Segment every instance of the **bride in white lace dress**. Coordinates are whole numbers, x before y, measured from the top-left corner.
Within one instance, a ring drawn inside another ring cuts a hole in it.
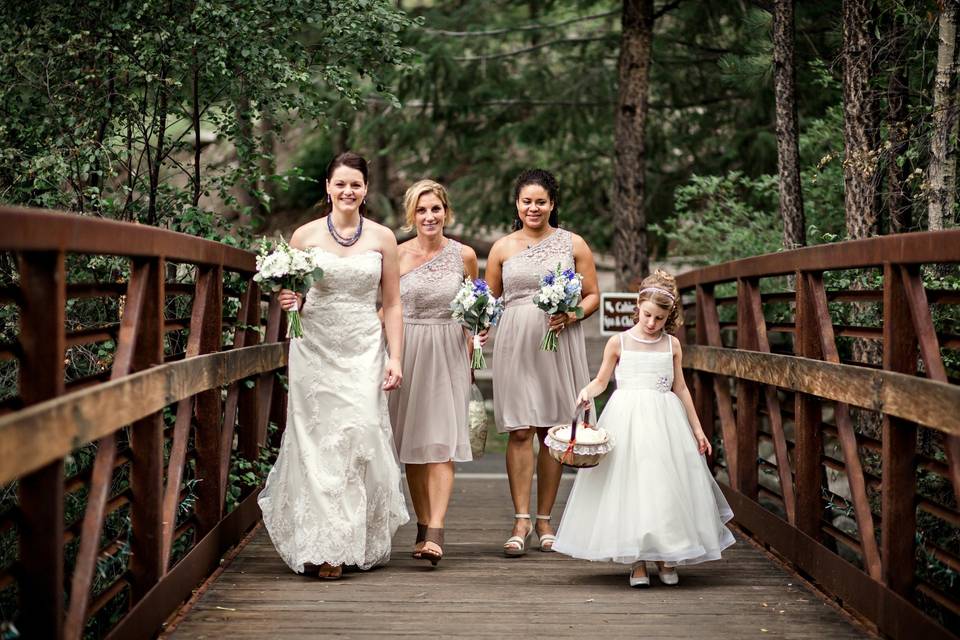
[[[327,168],[328,215],[298,228],[290,240],[298,248],[321,248],[324,276],[308,293],[300,308],[305,337],[289,343],[289,397],[286,427],[278,457],[259,499],[265,525],[280,556],[295,572],[317,572],[321,578],[339,578],[344,564],[366,569],[389,560],[393,533],[408,520],[384,392],[401,386],[400,355],[403,342],[397,245],[392,231],[362,217],[367,186],[367,166],[362,157],[347,152],[336,157]],[[285,309],[301,304],[301,295],[284,290],[279,297]],[[382,333],[376,305],[380,292],[385,329]],[[383,332],[386,336],[389,358],[383,350]]]

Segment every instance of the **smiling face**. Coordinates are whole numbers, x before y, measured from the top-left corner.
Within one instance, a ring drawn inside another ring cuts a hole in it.
[[[333,210],[346,214],[351,214],[358,210],[364,199],[367,192],[367,185],[362,173],[356,169],[341,165],[334,170],[329,180],[326,181],[326,188],[331,200]]]
[[[419,197],[414,212],[414,223],[418,236],[432,237],[441,236],[445,222],[446,212],[443,203],[437,195],[431,192],[426,192]]]
[[[524,227],[533,230],[543,229],[548,223],[554,204],[545,188],[537,184],[528,184],[521,189],[516,204],[518,215]]]
[[[649,337],[657,337],[663,329],[670,311],[663,308],[651,300],[645,300],[639,303],[637,312],[638,316],[637,324],[641,331]]]

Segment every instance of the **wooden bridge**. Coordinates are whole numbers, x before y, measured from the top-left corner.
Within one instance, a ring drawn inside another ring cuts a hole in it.
[[[554,635],[856,637],[872,632],[895,638],[949,638],[960,625],[960,386],[960,292],[940,275],[960,262],[960,231],[911,234],[814,247],[704,268],[680,277],[686,311],[684,366],[703,422],[718,446],[712,463],[734,511],[742,541],[723,562],[688,569],[680,589],[627,590],[623,569],[534,552],[512,563],[498,554],[511,515],[504,479],[461,478],[450,516],[448,555],[436,571],[421,570],[404,557],[413,533],[402,529],[391,566],[328,585],[289,574],[259,529],[256,499],[264,459],[284,426],[284,347],[280,307],[253,284],[254,255],[230,247],[154,228],[44,211],[0,208],[0,321],[0,390],[0,613],[24,638],[150,637],[172,618],[177,637],[260,636],[326,632],[353,635],[496,635],[546,633]],[[809,588],[810,584],[862,620],[867,629],[856,627]],[[200,596],[192,593],[217,571],[225,554],[234,559]],[[196,602],[187,617],[172,617],[191,596]]]

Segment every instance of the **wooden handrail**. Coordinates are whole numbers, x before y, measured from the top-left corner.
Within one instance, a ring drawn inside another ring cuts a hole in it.
[[[684,368],[746,380],[818,396],[822,399],[840,402],[912,421],[948,435],[960,437],[960,386],[940,382],[899,373],[843,364],[836,364],[800,357],[697,345],[689,345],[684,349],[683,362]]]
[[[676,278],[693,331],[683,330],[683,366],[691,379],[696,405],[705,430],[722,443],[722,460],[714,460],[739,523],[876,624],[882,633],[892,636],[954,637],[920,609],[916,593],[936,593],[938,615],[953,616],[959,605],[916,570],[917,508],[950,524],[960,521],[960,511],[928,499],[917,490],[918,470],[932,471],[949,481],[956,497],[960,496],[960,388],[951,382],[940,350],[958,348],[957,336],[935,330],[930,305],[935,301],[942,308],[960,303],[957,291],[925,290],[921,275],[923,267],[960,264],[960,230],[889,236],[806,248],[744,259],[691,271]],[[883,313],[879,326],[846,326],[832,321],[830,304],[833,300]],[[834,496],[841,491],[858,529],[840,536],[822,502],[822,495]],[[881,289],[855,285],[836,291],[826,289],[824,273],[839,270],[866,270]],[[837,337],[853,338],[882,354],[882,361],[853,363],[839,352]],[[941,433],[947,464],[930,460],[929,453],[917,451],[918,429]],[[877,436],[864,436],[850,407],[863,409],[882,419]],[[824,485],[825,469],[843,475],[845,490]],[[837,541],[859,556],[860,569],[834,550]],[[782,520],[763,505],[771,495],[779,496]],[[777,352],[793,348],[794,356],[771,352],[770,334],[777,334]],[[774,303],[777,323],[766,321],[763,308]],[[792,393],[794,411],[785,411],[781,404],[786,391]],[[773,279],[776,293],[761,293],[761,284]],[[825,425],[824,405],[829,406],[832,425]],[[934,541],[925,546],[948,558]],[[769,473],[760,487],[760,467]],[[760,419],[766,420],[768,434],[760,431]],[[826,443],[835,458],[823,455]],[[728,315],[736,303],[736,321]],[[724,298],[714,295],[723,286]]]
[[[260,374],[273,371],[286,365],[286,349],[281,343],[272,343],[204,355],[165,364],[48,400],[0,418],[0,484],[6,484],[82,447],[185,398]]]
[[[251,272],[255,271],[255,255],[235,247],[160,228],[54,211],[18,207],[0,206],[0,219],[8,232],[0,244],[0,250],[24,252],[31,251],[51,251],[67,253],[127,256],[162,256],[169,261],[199,264],[219,265],[228,270]]]
[[[240,508],[229,516],[226,501],[231,463],[238,456],[254,462],[267,441],[268,421],[283,427],[282,397],[273,375],[287,363],[280,309],[276,299],[265,300],[253,279],[255,255],[233,247],[158,228],[43,210],[0,207],[0,251],[15,252],[19,262],[19,285],[0,289],[0,304],[18,306],[21,326],[16,342],[0,347],[0,355],[19,364],[18,396],[6,399],[0,423],[0,484],[18,483],[20,503],[7,520],[16,526],[21,549],[15,567],[0,567],[0,585],[15,580],[19,598],[18,626],[26,637],[80,638],[93,615],[106,624],[122,616],[126,629],[138,628],[131,616],[152,621],[158,612],[171,612],[197,584],[183,578],[214,569],[215,553],[238,541],[258,517],[252,488],[245,489]],[[92,592],[105,521],[121,500],[128,501],[130,533],[115,537],[113,547],[129,544],[129,567],[94,598]],[[129,256],[129,278],[127,282],[69,283],[65,266],[68,255]],[[124,298],[120,320],[67,333],[65,312],[68,298]],[[67,348],[109,339],[115,343],[109,368],[65,385]],[[201,563],[183,571],[171,561],[187,473],[196,480],[188,556]],[[233,295],[243,302],[236,320],[224,320],[224,272],[240,275]],[[94,462],[74,477],[64,478],[64,459],[81,449]],[[86,507],[64,528],[64,504],[68,485],[72,504],[83,498]],[[179,296],[178,313],[189,300],[190,317],[167,318],[164,310],[172,296]],[[165,352],[165,337],[170,330],[187,330],[166,351],[186,349],[182,358]],[[129,483],[120,496],[114,494],[119,459]],[[234,332],[233,345],[225,350],[221,341],[227,326]],[[78,545],[72,565],[66,564],[65,544]],[[163,412],[175,408],[175,424],[165,425]],[[188,275],[192,283],[166,281]],[[70,584],[65,607],[63,584]],[[227,403],[221,400],[223,386],[227,386]],[[123,594],[123,605],[109,600]]]

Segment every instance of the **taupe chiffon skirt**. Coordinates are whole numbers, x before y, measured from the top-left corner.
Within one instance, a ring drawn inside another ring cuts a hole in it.
[[[454,322],[420,324],[404,319],[404,344],[401,366],[403,381],[401,388],[388,394],[388,405],[399,461],[406,464],[420,464],[452,461],[461,462],[472,460],[468,429],[468,408],[470,393],[470,369],[464,333],[459,324]]]
[[[549,427],[570,422],[575,412],[577,393],[590,381],[582,325],[578,322],[565,329],[558,335],[558,352],[540,351],[540,344],[548,328],[548,315],[531,303],[520,303],[506,308],[496,330],[493,354],[493,382],[495,419],[498,431],[503,432],[532,427]]]

